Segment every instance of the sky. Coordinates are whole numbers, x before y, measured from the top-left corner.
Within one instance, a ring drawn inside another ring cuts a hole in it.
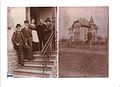
[[[108,33],[109,17],[109,8],[104,6],[105,7],[60,7],[59,10],[59,19],[60,17],[59,22],[59,35],[60,39],[65,38],[69,38],[68,33],[69,33],[68,28],[70,28],[72,26],[73,22],[79,19],[80,18],[85,18],[89,21],[91,17],[92,16],[96,25],[98,26],[98,35],[102,36],[103,37],[107,37]]]

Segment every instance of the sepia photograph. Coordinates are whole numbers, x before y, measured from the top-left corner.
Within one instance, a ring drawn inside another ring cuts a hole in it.
[[[60,7],[59,10],[59,77],[62,78],[71,78],[90,77],[108,77],[108,67],[109,69],[108,61],[109,61],[108,57],[109,33],[109,7],[105,6],[88,6],[84,7]]]
[[[7,7],[7,46],[8,64],[8,68],[7,77],[20,78],[56,78],[58,77],[57,70],[57,27],[56,23],[57,19],[57,8],[55,7]]]
[[[47,87],[57,87],[55,86],[62,87],[120,87],[120,52],[119,54],[120,42],[119,38],[120,36],[120,29],[118,28],[119,24],[120,14],[119,10],[120,4],[119,6],[119,1],[111,0],[50,0],[1,0],[0,5],[0,50],[0,87],[42,87],[40,86]]]
[[[22,78],[36,77],[43,78],[58,78],[56,77],[65,78],[69,78],[92,77],[108,77],[108,56],[109,25],[109,8],[106,6],[97,6],[95,7],[59,7],[59,13],[58,20],[57,17],[57,7],[8,7],[7,10],[7,21],[8,28],[7,31],[7,36],[8,68],[7,77]],[[59,34],[59,38],[58,40],[59,48],[57,48],[57,26],[60,28],[58,30]],[[57,24],[57,20],[60,22]],[[59,52],[58,56],[57,57],[58,50]]]

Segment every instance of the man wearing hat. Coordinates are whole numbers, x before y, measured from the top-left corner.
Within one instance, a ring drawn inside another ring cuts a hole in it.
[[[39,44],[40,50],[40,52],[45,44],[45,33],[46,25],[44,24],[42,19],[40,19],[39,24],[37,27],[37,32],[39,40]]]
[[[32,31],[29,27],[29,21],[27,20],[25,20],[24,23],[25,26],[21,31],[25,37],[27,44],[26,48],[25,46],[26,49],[24,49],[24,58],[30,61],[31,60],[33,60],[32,47]]]
[[[18,64],[22,65],[23,67],[24,63],[24,59],[22,57],[22,53],[24,46],[26,42],[25,38],[22,32],[21,31],[21,26],[22,25],[18,24],[16,26],[16,31],[13,33],[12,40],[14,47],[14,48],[17,52],[18,58]]]
[[[46,24],[46,30],[45,31],[46,35],[45,40],[47,41],[50,36],[50,35],[52,31],[52,23],[50,22],[52,22],[49,17],[45,20]]]

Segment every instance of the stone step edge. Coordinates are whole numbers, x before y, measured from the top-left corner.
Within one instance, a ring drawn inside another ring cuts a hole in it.
[[[26,69],[28,70],[24,69],[15,69],[14,72],[18,72],[23,73],[21,72],[25,73],[38,74],[43,74],[43,71],[41,70],[32,70]],[[45,74],[50,74],[52,72],[48,71],[45,71],[44,75]]]
[[[50,78],[50,76],[44,76],[46,77],[40,76],[36,76],[32,75],[34,76],[24,75],[14,75],[14,78]]]
[[[24,64],[24,66],[35,67],[43,67],[43,65],[41,64]],[[53,67],[55,65],[48,65],[45,67]]]
[[[22,69],[26,69],[39,70],[43,70],[44,67],[40,67],[30,66],[25,66],[21,67],[18,67]],[[46,69],[50,71],[51,69],[52,71],[52,67],[46,67]]]

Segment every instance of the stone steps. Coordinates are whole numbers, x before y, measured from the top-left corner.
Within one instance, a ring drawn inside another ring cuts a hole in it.
[[[42,58],[35,58],[34,62],[37,61],[35,62],[43,61]],[[57,58],[51,58],[48,60],[53,61],[57,60],[55,59]]]
[[[26,69],[39,70],[43,70],[44,67],[42,66],[34,66],[30,65],[32,66],[29,65],[28,66],[24,66],[20,68],[22,69]],[[52,70],[52,67],[48,66],[46,67],[46,71],[48,71]]]
[[[32,61],[28,62],[25,62],[25,64],[40,64],[40,65],[48,63],[46,64],[50,65],[53,65],[54,63],[54,61],[47,61],[49,62],[41,61]]]
[[[33,54],[40,54],[42,52],[40,51],[34,51]],[[53,51],[52,54],[57,54],[57,51]]]
[[[35,52],[34,55],[35,60],[34,61],[30,61],[29,63],[29,61],[25,61],[25,62],[24,66],[16,68],[14,71],[14,77],[17,78],[31,78],[36,77],[34,78],[38,77],[41,78],[39,77],[44,78],[48,78],[53,77],[50,75],[53,75],[53,71],[52,71],[54,68],[54,66],[56,62],[54,61],[58,60],[56,58],[56,52],[53,53],[49,59],[49,63],[48,61],[47,65],[45,69],[45,71],[43,74],[43,64],[45,63],[40,56],[40,54],[37,54],[40,52]]]
[[[33,67],[43,67],[43,65],[41,64],[31,64],[29,63],[27,64],[28,63],[24,64],[24,66]],[[47,65],[47,67],[53,67],[53,65]]]
[[[40,55],[36,54],[33,55],[35,59],[40,58],[42,58]],[[56,54],[52,55],[51,54],[50,59],[56,59]]]
[[[42,78],[40,77],[45,78],[50,78],[50,76],[48,75],[44,75],[44,76],[39,74],[37,75],[33,74],[29,74],[29,75],[24,73],[22,76],[20,72],[19,76],[18,74],[13,78]]]
[[[15,69],[14,72],[21,72],[28,73],[39,74],[43,73],[43,71],[38,69],[34,69],[24,68],[17,68],[19,69]],[[51,72],[49,71],[44,72],[47,74],[48,74]]]
[[[52,72],[51,73],[52,69],[53,66],[51,65],[50,67],[49,65],[45,68],[45,72],[43,75],[43,66],[42,65],[32,64],[25,64],[25,66],[18,68],[14,70],[14,77],[19,77],[17,78],[22,77],[23,78],[27,76],[28,77],[42,77],[40,78],[46,77],[50,77],[50,75]]]
[[[30,69],[32,70],[24,69],[16,69],[14,72],[14,77],[17,78],[27,78],[25,77],[29,78],[34,77],[34,78],[38,77],[42,77],[43,79],[43,77],[47,78],[50,77],[49,73],[51,72],[44,73],[43,75],[43,72],[39,70],[34,70]]]

